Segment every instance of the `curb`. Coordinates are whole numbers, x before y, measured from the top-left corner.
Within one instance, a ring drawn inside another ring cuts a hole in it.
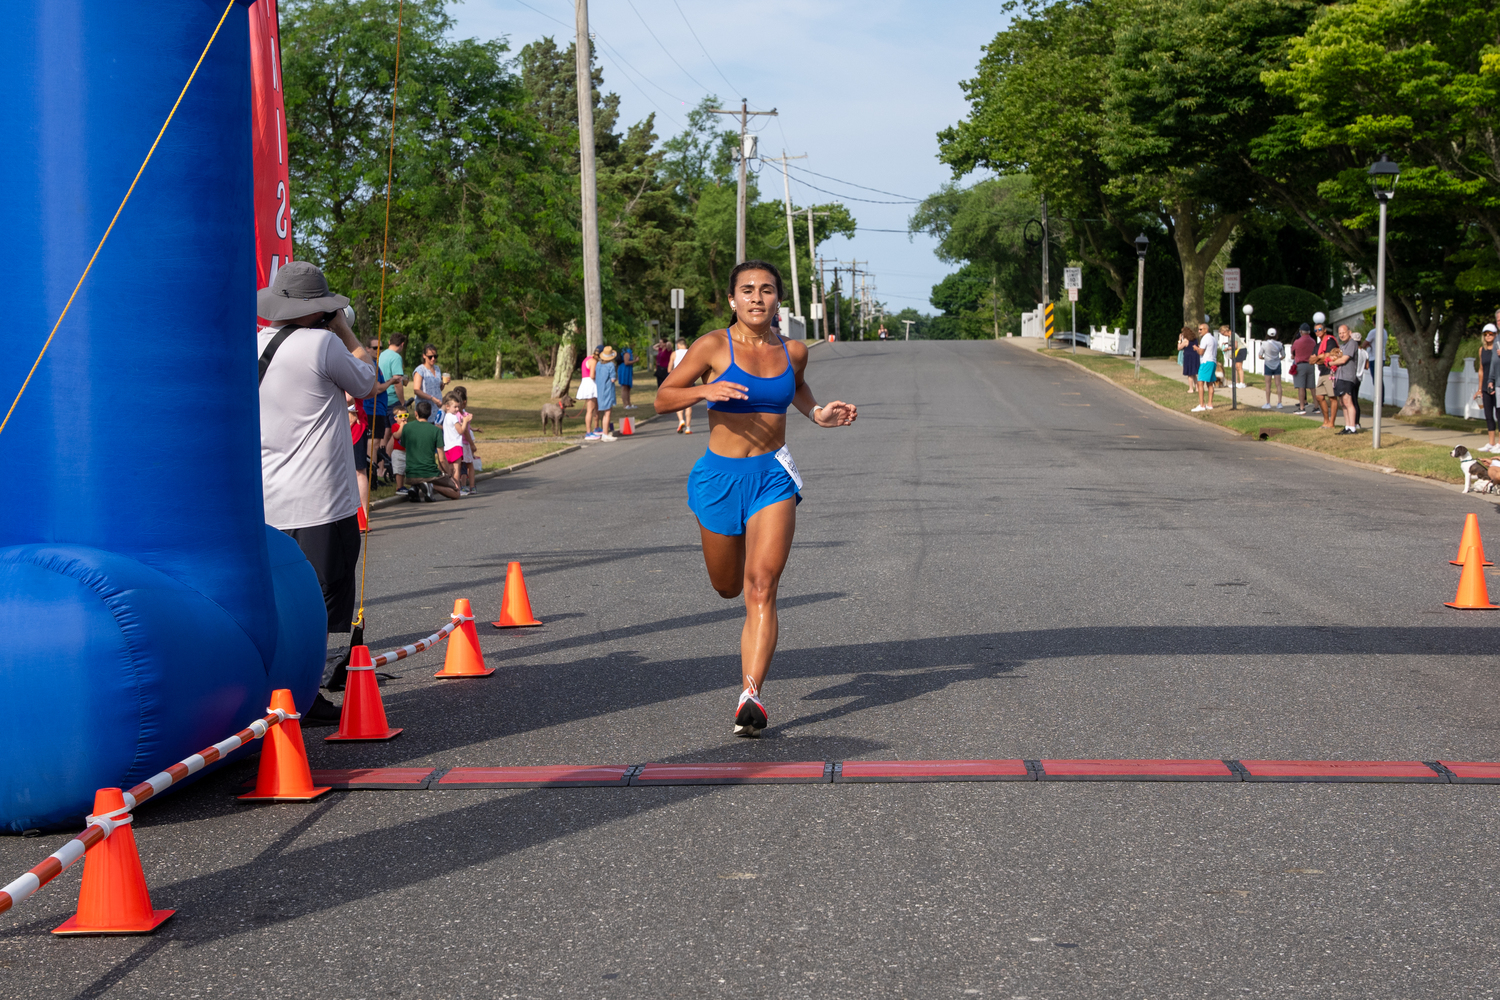
[[[1257,442],[1259,444],[1266,444],[1301,455],[1311,455],[1323,459],[1448,490],[1463,491],[1460,484],[1404,472],[1388,467],[1273,441]],[[1184,419],[1200,427],[1210,427],[1239,439],[1254,440],[1251,435],[1168,408],[1089,368],[1069,359],[1048,357],[1036,349],[1020,347],[1045,360],[1065,363],[1105,382],[1164,412]],[[1490,499],[1495,494],[1467,494],[1485,500],[1500,507],[1500,498]]]

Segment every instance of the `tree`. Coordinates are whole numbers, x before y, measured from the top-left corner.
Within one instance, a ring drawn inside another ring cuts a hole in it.
[[[1196,324],[1205,315],[1205,281],[1210,268],[1261,191],[1244,157],[1249,141],[1270,125],[1278,103],[1268,100],[1261,73],[1280,66],[1286,40],[1303,31],[1314,5],[1307,0],[1131,0],[1123,3],[1110,63],[1109,93],[1103,105],[1108,124],[1102,135],[1102,155],[1115,174],[1110,186],[1153,204],[1174,244],[1183,279],[1182,320]]]
[[[1323,9],[1304,35],[1290,46],[1288,67],[1265,74],[1269,90],[1294,104],[1252,146],[1252,160],[1267,185],[1287,207],[1370,278],[1375,272],[1377,205],[1370,192],[1365,166],[1381,152],[1393,152],[1403,163],[1399,194],[1392,202],[1387,257],[1386,316],[1412,376],[1404,414],[1443,413],[1448,373],[1481,293],[1494,287],[1480,245],[1487,241],[1500,254],[1500,243],[1493,240],[1500,200],[1500,156],[1492,121],[1500,90],[1500,60],[1493,54],[1500,35],[1500,16],[1493,7],[1448,0],[1353,0]]]

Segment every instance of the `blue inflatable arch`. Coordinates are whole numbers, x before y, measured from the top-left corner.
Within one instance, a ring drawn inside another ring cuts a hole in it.
[[[301,707],[314,696],[324,660],[326,617],[316,576],[293,541],[263,523],[254,339],[255,288],[248,26],[243,10],[232,12],[0,440],[7,472],[0,526],[0,700],[8,709],[0,756],[0,827],[14,831],[66,822],[87,813],[96,787],[129,786],[233,732],[264,712],[271,689],[288,686]],[[9,4],[0,49],[9,148],[0,163],[8,253],[0,281],[7,288],[6,368],[0,386],[7,403],[56,319],[224,8],[201,0],[169,0],[145,6],[100,0]]]

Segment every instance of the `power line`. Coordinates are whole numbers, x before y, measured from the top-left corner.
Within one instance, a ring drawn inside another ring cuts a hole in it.
[[[680,98],[670,93],[643,74],[631,64],[612,46],[607,43],[601,35],[594,33],[594,39],[602,44],[611,53],[611,57],[619,64],[623,74],[643,96],[667,118],[681,128],[686,127],[657,103],[623,68],[628,66],[634,73],[664,93],[683,104],[687,103]]]
[[[907,199],[914,203],[919,203],[926,199],[911,199],[905,195],[874,188],[852,182],[848,182],[829,175],[824,175],[800,166],[794,166],[793,169],[852,187],[889,195],[893,197]]]
[[[514,0],[514,2],[533,11],[548,19],[565,27],[572,28],[573,26],[562,21],[521,0]]]
[[[834,192],[816,186],[797,177],[798,183],[813,190],[832,195],[837,198],[876,204],[919,204],[920,200],[886,201],[882,200],[866,199]]]
[[[709,93],[709,89],[694,78],[676,59],[650,27],[644,18],[634,6],[633,0],[626,1],[651,36],[679,69],[706,94]]]
[[[697,35],[677,1],[673,0],[674,4],[688,29],[710,63],[732,92],[744,92],[730,83],[714,61],[712,57]],[[708,88],[704,88],[706,93]]]

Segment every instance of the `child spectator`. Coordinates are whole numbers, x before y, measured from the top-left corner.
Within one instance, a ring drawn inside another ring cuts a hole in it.
[[[461,412],[461,406],[457,395],[451,391],[443,396],[443,417],[441,427],[443,446],[443,459],[446,464],[444,471],[458,484],[463,455],[463,438],[468,422]]]
[[[393,421],[386,434],[383,445],[390,458],[392,472],[394,473],[397,494],[405,496],[408,492],[405,482],[406,466],[406,455],[401,438],[404,427],[409,415],[408,404],[404,401],[397,404],[393,409]]]
[[[402,443],[405,449],[408,490],[408,498],[414,502],[433,502],[434,492],[450,499],[458,499],[459,493],[455,482],[438,468],[438,456],[444,433],[442,427],[429,422],[433,412],[432,403],[422,398],[415,405],[416,420],[406,420],[402,433]]]
[[[459,414],[463,420],[462,446],[463,450],[460,472],[458,479],[461,495],[467,495],[473,492],[475,487],[476,457],[476,443],[473,436],[472,415],[467,408],[467,393],[464,386],[456,386],[452,391],[459,401]]]

